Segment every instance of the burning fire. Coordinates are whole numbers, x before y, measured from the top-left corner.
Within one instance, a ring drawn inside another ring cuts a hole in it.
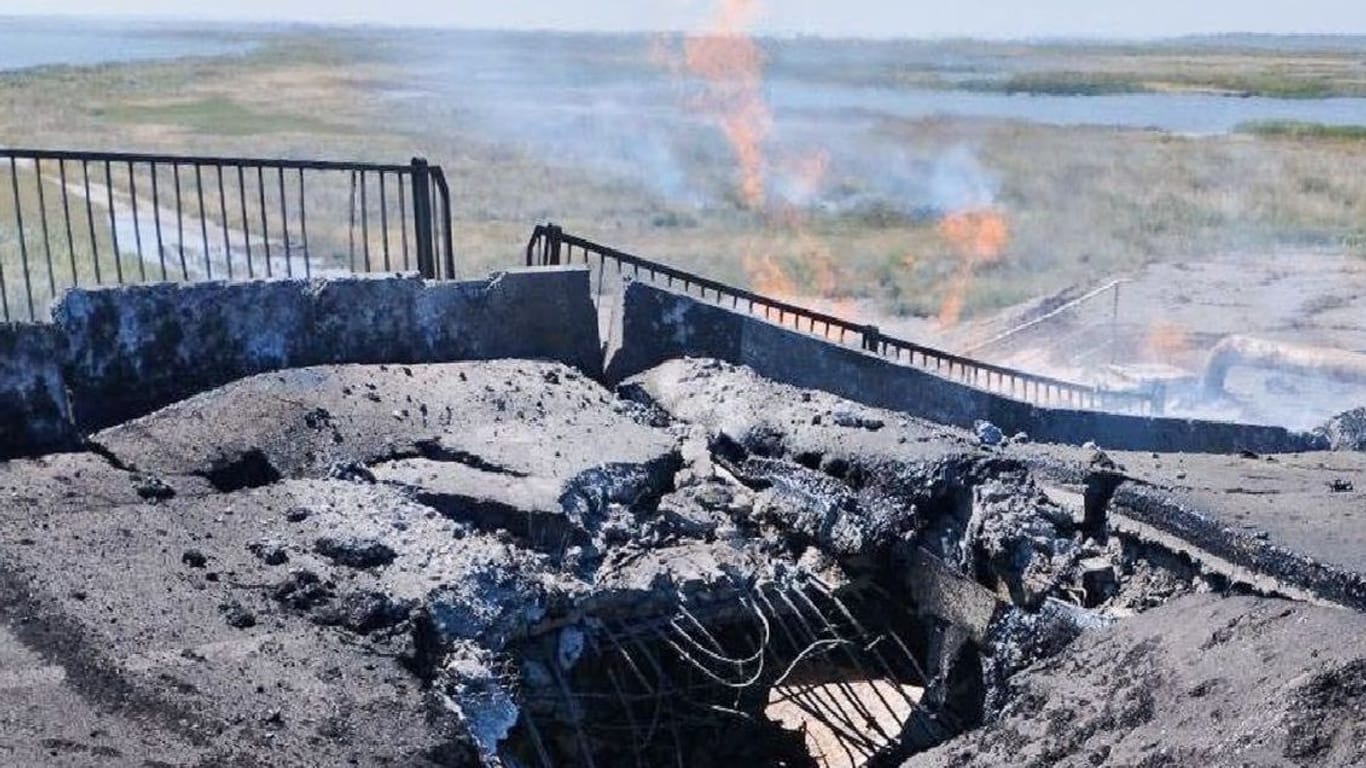
[[[691,37],[684,41],[684,64],[687,71],[707,81],[708,94],[702,106],[714,116],[735,154],[739,167],[739,192],[742,203],[751,210],[761,208],[765,200],[763,145],[771,128],[772,114],[762,95],[763,69],[763,54],[748,32],[761,9],[757,0],[721,0],[709,33]]]
[[[959,258],[958,268],[948,286],[939,313],[939,322],[945,326],[955,325],[961,317],[967,293],[975,273],[979,267],[1000,261],[1009,242],[1009,227],[1007,219],[999,210],[980,209],[950,214],[942,218],[939,224],[939,233]]]
[[[769,252],[759,256],[749,253],[744,256],[744,267],[754,290],[758,293],[782,299],[794,295],[795,289],[791,279],[783,268]]]
[[[1192,338],[1190,332],[1181,325],[1167,321],[1155,321],[1149,328],[1142,344],[1142,351],[1145,358],[1150,361],[1171,364],[1177,363],[1180,357],[1192,349]]]

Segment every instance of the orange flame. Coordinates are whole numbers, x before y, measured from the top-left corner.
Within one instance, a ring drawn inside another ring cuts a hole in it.
[[[939,313],[939,322],[945,326],[955,325],[961,318],[968,290],[975,272],[981,266],[1000,261],[1009,242],[1009,227],[1007,219],[1001,212],[989,209],[982,209],[955,213],[946,216],[939,222],[939,233],[959,257],[959,266],[949,285]]]
[[[1192,348],[1192,338],[1189,331],[1176,323],[1158,320],[1154,322],[1149,328],[1142,345],[1143,354],[1149,361],[1173,364],[1177,362],[1178,358]]]
[[[793,282],[781,265],[769,254],[759,256],[748,254],[744,256],[744,267],[749,277],[751,285],[755,292],[778,299],[786,299],[792,297],[795,293]]]
[[[713,115],[735,154],[739,167],[739,195],[743,204],[750,209],[761,208],[765,200],[763,145],[771,128],[772,116],[762,94],[763,54],[748,32],[760,11],[758,0],[722,0],[709,33],[688,38],[684,43],[684,62],[688,71],[706,80],[709,86],[708,97],[701,106]]]

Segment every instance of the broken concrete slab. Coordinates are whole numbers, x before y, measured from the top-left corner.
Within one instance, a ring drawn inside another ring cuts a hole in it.
[[[494,361],[483,363],[399,366],[330,366],[284,371],[247,378],[95,435],[92,440],[124,465],[156,474],[238,477],[325,477],[334,465],[356,462],[366,465],[397,458],[425,458],[513,474],[567,477],[615,459],[628,463],[653,457],[672,449],[672,439],[617,413],[610,396],[582,373],[561,364],[526,361]],[[583,449],[599,439],[601,449]],[[559,446],[549,451],[536,450],[541,445]]]
[[[1357,452],[1260,455],[1159,454],[1132,452],[1108,452],[1118,468],[1099,503],[1110,527],[1141,538],[1160,539],[1229,579],[1246,581],[1265,591],[1330,602],[1361,609],[1366,606],[1366,491],[1342,488],[1336,481],[1357,477],[1366,469],[1366,455]],[[1091,471],[1084,456],[1064,447],[1034,446],[1010,449],[1038,473],[1062,483],[1084,483]]]
[[[1185,598],[1105,629],[1086,634],[1060,654],[1014,678],[1015,697],[993,723],[903,763],[908,768],[1001,766],[1182,765],[1345,766],[1366,763],[1366,726],[1360,711],[1366,700],[1366,650],[1357,640],[1366,630],[1366,618],[1360,614],[1270,599],[1201,597]]]

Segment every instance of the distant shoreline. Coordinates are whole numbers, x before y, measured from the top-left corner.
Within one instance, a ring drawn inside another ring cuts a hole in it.
[[[1267,51],[1324,52],[1366,52],[1366,32],[1256,32],[1236,31],[1155,36],[1086,36],[1064,35],[993,36],[865,36],[770,30],[755,33],[755,39],[766,42],[859,43],[932,46],[969,44],[988,46],[1010,46],[1121,49],[1133,46],[1148,49],[1198,48],[1207,50],[1252,49]],[[0,23],[94,26],[155,27],[193,34],[223,32],[256,34],[293,31],[350,32],[410,30],[417,32],[519,35],[632,38],[646,36],[695,34],[697,30],[661,28],[601,29],[559,29],[528,27],[503,28],[446,24],[421,24],[362,21],[322,22],[298,19],[256,20],[132,14],[17,14],[0,12]]]
[[[56,67],[90,67],[175,60],[187,58],[247,54],[258,45],[262,35],[225,27],[197,27],[190,25],[108,19],[87,19],[52,17],[0,17],[0,73],[9,74]]]

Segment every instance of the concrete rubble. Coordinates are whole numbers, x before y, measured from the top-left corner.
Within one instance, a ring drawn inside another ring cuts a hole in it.
[[[1216,764],[1220,727],[1249,734],[1237,753],[1258,765],[1349,765],[1361,759],[1363,688],[1357,589],[1366,564],[1309,531],[1272,526],[1265,511],[1239,509],[1266,537],[1225,551],[1190,536],[1189,516],[1232,514],[1228,495],[1171,479],[1245,457],[1165,457],[1039,445],[992,428],[956,429],[763,380],[749,370],[711,360],[671,360],[610,390],[562,363],[519,361],[298,368],[243,379],[93,435],[84,451],[0,464],[0,764],[263,765],[821,765],[811,741],[822,728],[865,765],[979,765],[1034,764]],[[1318,468],[1277,461],[1274,481],[1353,511],[1362,492],[1318,489],[1325,476],[1351,476],[1360,455],[1343,453]],[[806,733],[783,727],[764,713],[780,699],[811,717]],[[1274,727],[1260,731],[1236,706],[1267,695]],[[1193,725],[1195,701],[1220,702],[1219,729]],[[1258,673],[1254,626],[1279,638]],[[1349,542],[1366,530],[1366,519],[1341,517]],[[1040,717],[1081,725],[1066,739]],[[1159,728],[1180,728],[1180,744],[1162,745]],[[1212,637],[1221,638],[1208,658],[1192,651]],[[1309,637],[1316,656],[1287,652]]]

